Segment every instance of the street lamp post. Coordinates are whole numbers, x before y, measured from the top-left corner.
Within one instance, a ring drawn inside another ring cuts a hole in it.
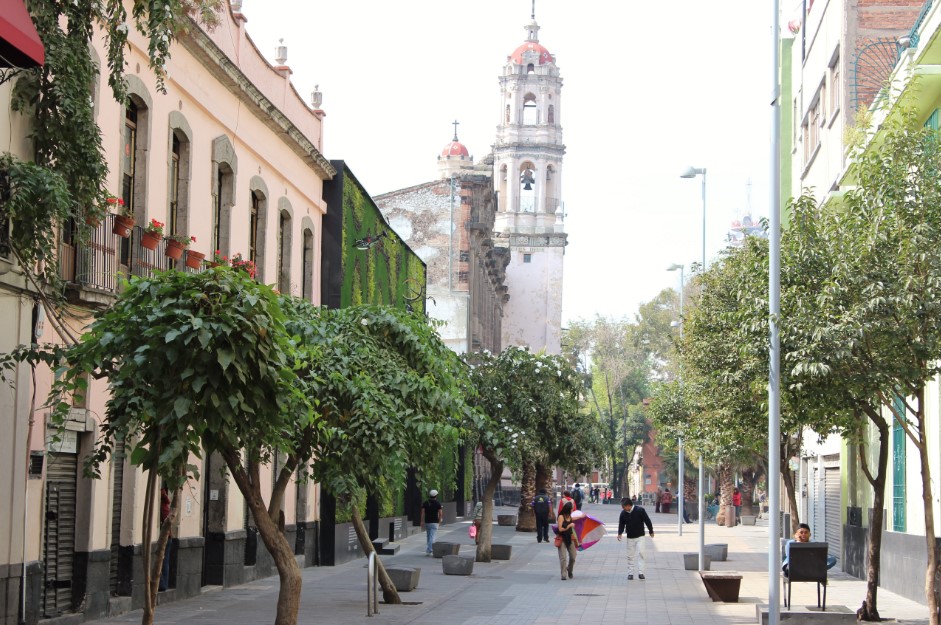
[[[704,460],[700,452],[698,467],[699,533],[699,571],[704,570],[704,550],[705,512],[705,483]],[[701,194],[702,204],[702,261],[701,270],[704,274],[706,267],[706,168],[697,168],[690,166],[681,174],[681,178],[693,178],[698,175],[702,176]]]
[[[683,439],[682,435],[678,437],[678,474],[677,499],[678,503],[677,508],[678,518],[677,527],[679,536],[682,536],[683,530],[684,508],[684,464],[685,466]],[[685,273],[685,265],[675,263],[666,269],[670,271],[680,270],[679,311],[680,320],[676,324],[679,328],[681,341],[683,334],[683,319],[684,297]],[[682,375],[680,375],[680,381],[682,384]]]

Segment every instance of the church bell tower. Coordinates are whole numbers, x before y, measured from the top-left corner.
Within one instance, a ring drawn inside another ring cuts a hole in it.
[[[494,186],[498,196],[498,208],[494,227],[497,244],[511,249],[506,281],[510,299],[504,306],[503,345],[529,346],[531,350],[557,354],[561,352],[561,330],[563,263],[567,236],[564,230],[562,194],[562,167],[565,148],[562,138],[561,76],[554,56],[539,41],[539,28],[533,12],[530,23],[525,26],[526,38],[508,57],[499,80],[501,104],[496,140],[493,148]]]

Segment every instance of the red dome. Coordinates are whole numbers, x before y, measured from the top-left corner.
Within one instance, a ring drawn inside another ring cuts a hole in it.
[[[539,64],[541,65],[552,62],[552,56],[546,48],[537,42],[527,41],[521,45],[510,55],[510,59],[517,64],[522,64],[523,60],[523,54],[528,51],[535,51],[539,53]]]
[[[441,153],[441,157],[459,156],[468,157],[469,153],[466,147],[458,141],[455,140],[448,143],[443,149]]]

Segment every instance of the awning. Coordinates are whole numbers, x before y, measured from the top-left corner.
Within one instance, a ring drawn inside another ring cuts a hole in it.
[[[0,67],[15,67],[26,68],[38,66],[44,64],[44,48],[23,0],[0,0]]]

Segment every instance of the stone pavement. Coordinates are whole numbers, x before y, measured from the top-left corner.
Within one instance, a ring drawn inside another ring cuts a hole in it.
[[[616,541],[618,505],[586,504],[585,511],[606,523],[610,535],[577,557],[573,580],[560,581],[557,552],[551,543],[538,544],[533,533],[518,533],[511,527],[493,526],[494,542],[513,545],[512,560],[475,564],[472,577],[444,576],[440,560],[424,557],[425,534],[418,533],[402,541],[399,555],[382,557],[387,566],[417,566],[422,568],[418,589],[400,595],[406,605],[379,605],[379,615],[366,618],[366,571],[363,560],[334,567],[312,567],[303,570],[304,585],[299,624],[416,625],[510,625],[635,624],[652,625],[756,623],[756,604],[768,602],[767,527],[762,525],[727,528],[706,522],[706,543],[729,543],[728,561],[713,564],[712,570],[736,570],[744,575],[739,604],[714,603],[709,599],[697,572],[683,569],[682,553],[698,551],[698,525],[684,525],[683,537],[678,535],[675,515],[650,513],[655,527],[655,539],[648,539],[646,580],[627,581],[624,545]],[[273,622],[279,584],[276,576],[237,587],[207,592],[199,597],[157,607],[155,624],[184,623],[202,625],[260,625]],[[833,569],[830,576],[827,606],[843,605],[855,612],[864,597],[865,583]],[[913,623],[927,623],[927,607],[880,589],[879,604],[882,617]],[[438,540],[462,543],[461,555],[470,555],[475,551],[464,522],[440,528]],[[795,606],[816,604],[815,584],[795,584],[792,595]],[[140,623],[141,612],[98,622],[105,624]],[[498,508],[495,513],[514,514],[515,509]]]

